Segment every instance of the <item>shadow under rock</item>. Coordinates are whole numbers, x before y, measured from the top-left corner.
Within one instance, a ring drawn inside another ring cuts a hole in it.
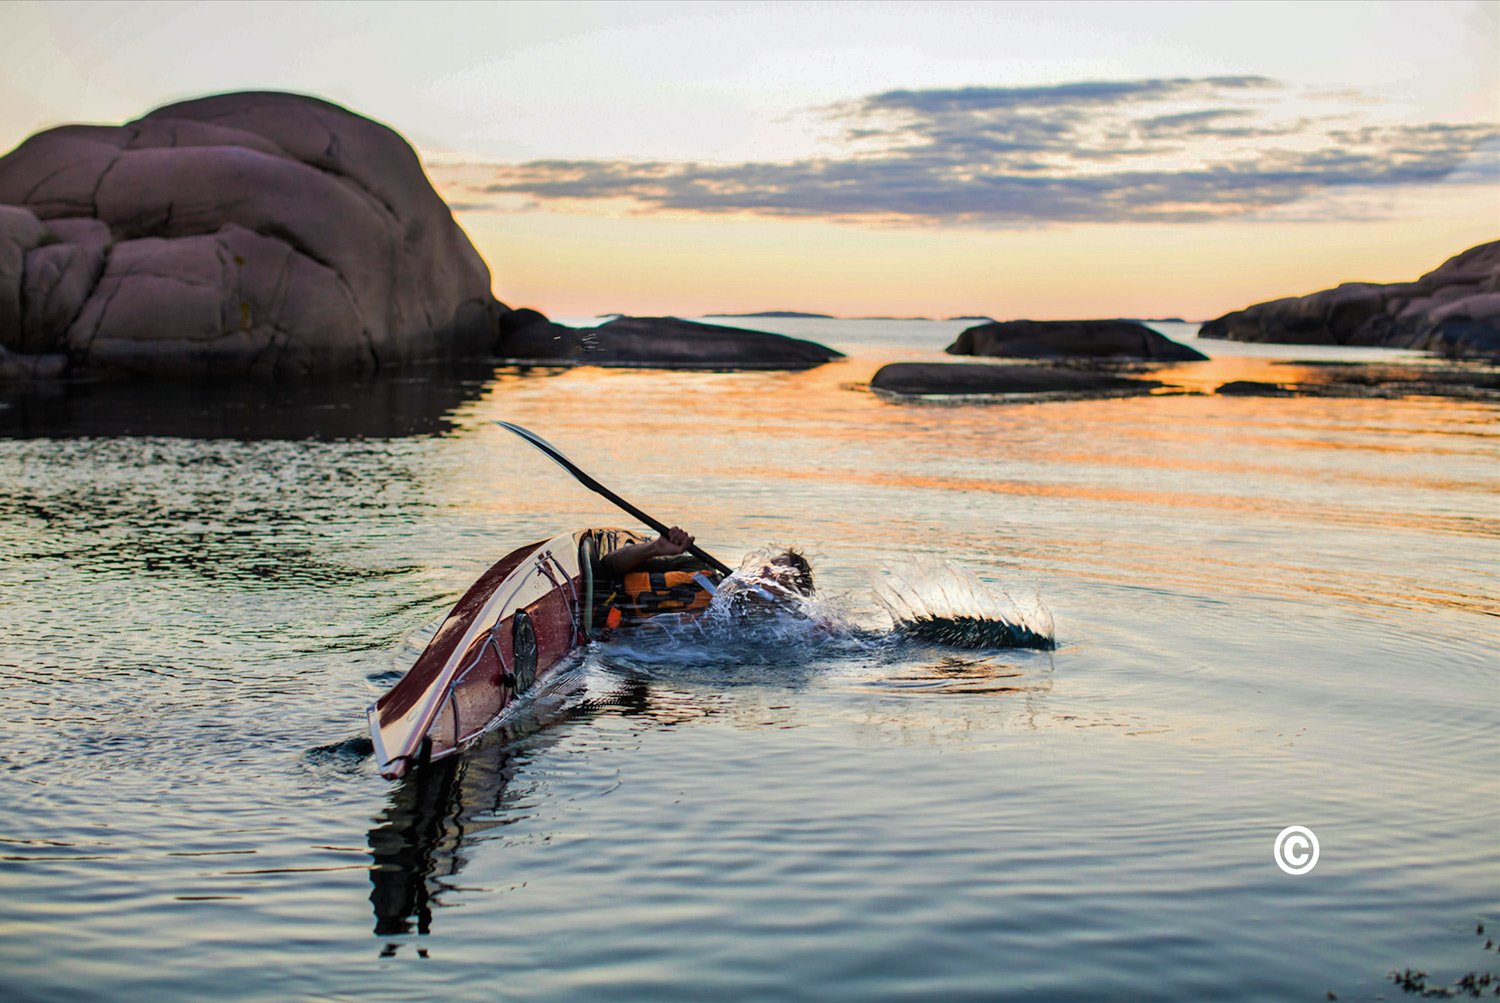
[[[40,383],[0,385],[0,438],[181,437],[199,439],[269,440],[387,438],[448,434],[457,427],[451,414],[461,405],[478,398],[496,376],[496,364],[486,361],[439,364],[357,379],[188,384],[150,383],[137,381]]]

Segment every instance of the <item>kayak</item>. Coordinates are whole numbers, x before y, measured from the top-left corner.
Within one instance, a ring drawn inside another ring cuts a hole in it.
[[[648,542],[648,538],[626,529],[584,529],[519,548],[496,563],[459,600],[408,673],[367,710],[378,770],[387,779],[399,778],[418,763],[446,758],[489,729],[511,704],[565,665],[594,636],[595,580],[598,561],[619,547]]]

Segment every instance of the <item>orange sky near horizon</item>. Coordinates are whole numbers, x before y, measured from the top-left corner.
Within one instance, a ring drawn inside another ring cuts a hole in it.
[[[1112,317],[1210,319],[1255,302],[1317,291],[1347,281],[1396,282],[1412,280],[1465,249],[1500,237],[1500,193],[1487,214],[1468,191],[1443,198],[1445,213],[1375,221],[1182,224],[1057,224],[1029,229],[981,229],[857,224],[735,215],[714,217],[654,214],[607,216],[594,212],[454,213],[491,268],[495,296],[512,307],[530,306],[551,316],[584,317],[617,312],[648,316],[792,310],[846,317],[911,317],[990,316],[1000,319],[1066,319]]]

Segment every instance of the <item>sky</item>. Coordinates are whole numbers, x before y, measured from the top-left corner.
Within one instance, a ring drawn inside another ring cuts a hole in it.
[[[5,3],[0,11],[0,150],[38,130],[67,122],[125,122],[173,100],[249,88],[312,93],[390,125],[415,145],[435,185],[490,266],[498,298],[560,317],[800,310],[845,316],[1212,317],[1254,302],[1355,281],[1407,281],[1469,246],[1500,237],[1500,2],[1425,3],[357,3]]]

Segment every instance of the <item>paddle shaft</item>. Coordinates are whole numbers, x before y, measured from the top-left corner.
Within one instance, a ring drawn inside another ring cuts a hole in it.
[[[531,431],[520,426],[505,421],[495,421],[498,425],[516,434],[547,455],[566,470],[582,485],[601,496],[664,537],[669,531],[669,527],[641,510],[601,484],[581,469],[553,446]],[[697,546],[693,545],[686,550],[727,576],[732,574],[732,569]]]

